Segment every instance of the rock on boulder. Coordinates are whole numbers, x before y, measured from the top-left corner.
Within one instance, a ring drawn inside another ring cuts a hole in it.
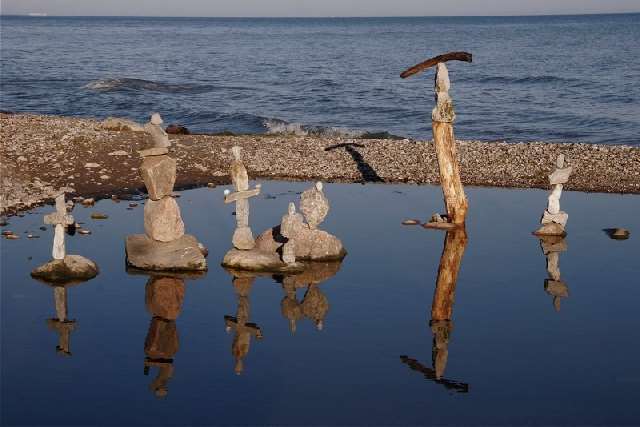
[[[157,201],[165,196],[171,195],[176,179],[176,161],[168,156],[164,155],[162,156],[153,156],[145,158],[140,168],[140,172],[148,192],[150,199]]]
[[[182,220],[180,210],[176,201],[171,197],[165,197],[157,201],[150,199],[145,203],[144,212],[144,227],[146,235],[155,240],[161,242],[169,242],[178,239],[184,235],[184,224]]]
[[[298,230],[295,236],[295,255],[297,260],[306,261],[328,261],[341,260],[346,256],[346,252],[341,241],[336,237],[322,230],[308,229]],[[288,240],[280,234],[280,225],[264,231],[256,240],[256,248],[263,251],[274,253],[280,251],[282,244]]]
[[[59,284],[65,284],[89,280],[95,277],[99,271],[97,265],[92,261],[84,257],[77,255],[67,255],[61,260],[53,260],[33,270],[31,274],[34,278],[47,282]]]
[[[203,271],[207,270],[207,263],[195,237],[188,235],[184,235],[178,239],[167,243],[155,241],[142,234],[127,236],[125,245],[127,260],[127,264],[138,269],[156,271]]]

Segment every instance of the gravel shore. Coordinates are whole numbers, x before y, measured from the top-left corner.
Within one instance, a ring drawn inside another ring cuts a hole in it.
[[[13,212],[48,201],[62,188],[67,187],[71,195],[94,197],[141,193],[145,189],[137,170],[142,160],[136,151],[145,146],[145,134],[106,125],[102,121],[66,117],[1,113],[0,118],[0,171],[2,183],[0,211]],[[277,135],[216,136],[208,135],[171,135],[173,156],[178,162],[177,189],[229,182],[228,169],[233,145],[242,146],[246,166],[252,179],[319,180],[334,182],[364,182],[438,184],[438,165],[431,141],[355,139],[307,136]],[[575,171],[565,189],[595,192],[640,193],[640,147],[572,143],[560,144],[538,142],[520,143],[458,141],[463,184],[467,185],[528,188],[548,188],[547,176],[552,170],[556,156],[563,152]]]

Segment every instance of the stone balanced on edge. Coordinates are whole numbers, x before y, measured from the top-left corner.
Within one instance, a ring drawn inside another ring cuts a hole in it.
[[[144,235],[140,234],[127,236],[125,245],[128,265],[143,270],[168,271],[202,271],[207,269],[204,248],[194,236],[185,234],[185,229],[178,204],[172,194],[176,178],[176,160],[168,156],[170,145],[167,134],[160,126],[163,122],[158,113],[154,113],[145,128],[151,138],[152,146],[139,152],[143,159],[140,171],[149,195],[144,208]]]
[[[75,222],[73,217],[67,213],[64,192],[56,197],[55,202],[56,211],[44,217],[44,223],[54,225],[55,227],[55,232],[52,252],[53,260],[33,270],[31,274],[33,277],[47,282],[63,284],[88,280],[94,277],[98,274],[98,269],[95,263],[88,259],[78,255],[67,255],[65,243],[65,227],[73,225]]]
[[[541,219],[541,227],[533,233],[539,236],[566,236],[565,228],[568,218],[568,214],[560,209],[560,199],[563,189],[563,185],[568,181],[573,169],[571,166],[565,168],[565,157],[561,153],[556,160],[556,168],[553,173],[549,176],[549,180],[552,187],[552,191],[548,198],[548,205]]]

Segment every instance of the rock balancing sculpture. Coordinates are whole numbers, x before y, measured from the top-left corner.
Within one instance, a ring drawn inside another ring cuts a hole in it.
[[[56,211],[44,217],[44,223],[54,225],[54,238],[52,252],[53,260],[33,270],[31,274],[34,278],[47,282],[59,284],[64,284],[83,281],[91,279],[98,274],[98,268],[94,262],[84,257],[77,255],[67,255],[65,243],[65,227],[72,226],[75,222],[73,216],[68,214],[65,201],[65,194],[62,193],[55,198],[55,205]]]
[[[570,176],[573,170],[571,166],[565,167],[565,156],[560,154],[556,161],[556,168],[553,173],[549,175],[549,181],[552,187],[552,191],[548,197],[548,205],[541,218],[541,227],[533,233],[539,236],[566,236],[565,228],[568,218],[568,214],[560,209],[560,198],[562,194],[564,184],[568,182]]]
[[[176,161],[168,155],[169,149],[167,136],[160,126],[162,120],[158,113],[153,113],[150,123],[144,126],[151,138],[151,146],[138,152],[143,158],[140,172],[149,196],[144,208],[144,234],[129,235],[126,239],[126,252],[128,265],[142,270],[171,271],[199,271],[206,270],[205,250],[195,237],[185,233],[185,228],[178,205],[172,194],[176,178]]]

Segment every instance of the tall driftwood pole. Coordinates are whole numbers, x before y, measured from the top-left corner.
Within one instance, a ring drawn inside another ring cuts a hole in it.
[[[465,52],[453,52],[429,59],[403,72],[400,77],[405,78],[418,73],[433,66],[437,66],[434,86],[435,92],[436,105],[432,112],[432,125],[434,144],[438,160],[441,184],[443,191],[445,204],[447,212],[447,221],[457,225],[464,225],[468,206],[460,176],[455,140],[453,130],[453,123],[455,119],[455,114],[452,100],[449,94],[450,84],[448,70],[444,62],[451,60],[456,60],[468,62],[472,62],[472,55]]]

